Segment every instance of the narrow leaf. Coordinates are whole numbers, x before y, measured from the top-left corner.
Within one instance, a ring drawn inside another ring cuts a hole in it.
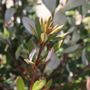
[[[22,22],[24,26],[29,33],[33,35],[35,35],[35,24],[33,20],[27,17],[23,17],[22,20]]]
[[[5,22],[7,22],[8,23],[11,19],[15,13],[17,11],[13,8],[9,8],[11,9],[7,9],[5,12]]]
[[[29,55],[29,59],[32,63],[32,61],[36,53],[36,49],[37,48],[33,49]]]
[[[61,26],[57,26],[50,34],[50,35],[56,33],[60,31],[63,26],[62,24]]]
[[[66,4],[65,3],[65,7],[64,5],[62,10],[66,11],[67,10],[72,9],[79,6],[84,5],[86,2],[86,0],[68,0]]]
[[[39,38],[40,40],[40,36],[42,32],[42,29],[40,23],[39,18],[36,18],[35,20],[35,24],[37,32]]]
[[[86,67],[89,63],[86,57],[86,52],[85,48],[82,52],[82,62]]]
[[[80,39],[80,36],[78,32],[76,31],[74,31],[72,37],[71,43],[74,44]]]
[[[72,46],[71,46],[67,48],[62,52],[66,53],[71,53],[78,49],[79,47],[79,45],[77,44]]]
[[[50,75],[52,72],[54,70],[59,66],[60,62],[60,61],[55,53],[53,47],[50,52],[50,54],[49,52],[47,58],[51,60],[47,63],[47,64],[45,68],[44,73],[47,73],[45,74]]]

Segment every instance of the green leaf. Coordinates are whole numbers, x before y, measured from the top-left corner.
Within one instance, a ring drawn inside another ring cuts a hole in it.
[[[34,84],[32,88],[32,90],[40,90],[45,86],[46,82],[46,80],[37,80]]]
[[[30,51],[34,48],[34,42],[30,39],[29,41],[25,43],[25,47]]]
[[[4,26],[4,38],[7,39],[10,37],[10,33]]]
[[[27,57],[27,55],[29,52],[24,46],[23,42],[22,44],[20,44],[16,50],[15,54],[16,58],[20,57],[18,56]]]
[[[39,20],[39,18],[37,18],[36,17],[35,22],[36,29],[38,36],[39,39],[42,32],[41,27]]]
[[[17,90],[25,90],[25,87],[24,82],[21,76],[18,76],[16,80],[16,84]]]
[[[46,85],[46,87],[45,85],[46,90],[50,89],[50,88],[52,84],[52,80],[49,80]]]

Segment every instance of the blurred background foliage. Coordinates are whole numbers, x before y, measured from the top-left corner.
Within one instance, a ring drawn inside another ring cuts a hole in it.
[[[40,48],[40,37],[43,42],[49,41],[43,50],[40,58],[42,61],[38,68],[40,70],[35,72],[37,74],[36,77],[43,78],[45,78],[45,81],[43,80],[36,81],[33,86],[33,90],[87,90],[85,89],[90,90],[89,86],[87,85],[86,84],[89,79],[90,73],[90,1],[88,0],[0,0],[0,90],[29,90],[29,88],[31,84],[31,79],[33,74],[32,67],[32,63],[34,63],[37,56],[37,53],[39,53],[38,49]],[[59,26],[63,25],[62,30],[56,34],[52,34],[51,37],[47,37],[47,36],[44,32],[43,35],[41,31],[42,27],[42,24],[38,22],[40,21],[38,20],[42,18],[43,22],[48,20],[49,17],[52,17],[53,24]],[[34,31],[36,31],[34,33],[38,33],[33,35],[33,30]],[[38,86],[36,85],[40,86],[42,87],[36,87]],[[22,87],[18,86],[22,85]],[[37,29],[35,30],[32,29]],[[43,89],[41,88],[44,87]],[[34,27],[35,24],[35,28]]]

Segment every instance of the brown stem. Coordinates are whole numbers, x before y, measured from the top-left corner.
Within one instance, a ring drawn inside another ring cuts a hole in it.
[[[35,81],[35,66],[32,66],[32,79],[29,81],[31,81],[30,86],[30,90],[32,90],[33,85]]]
[[[41,44],[40,48],[39,49],[38,55],[35,63],[32,67],[32,77],[30,85],[30,90],[32,90],[32,88],[36,78],[36,72],[37,68],[40,63],[40,56],[44,46],[44,44]]]
[[[38,55],[36,60],[35,65],[38,66],[40,62],[40,56],[43,49],[43,45],[40,46],[42,47],[40,47]]]

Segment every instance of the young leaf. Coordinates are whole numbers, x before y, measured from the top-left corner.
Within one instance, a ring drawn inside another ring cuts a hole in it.
[[[46,42],[48,39],[48,37],[46,33],[42,33],[41,36],[41,38],[42,42]]]
[[[17,90],[25,90],[25,87],[24,82],[21,76],[18,76],[16,80],[16,84]]]
[[[54,28],[53,30],[50,34],[50,35],[56,33],[60,31],[63,26],[63,25],[59,26],[56,26],[55,30]]]
[[[40,90],[45,86],[46,82],[46,80],[37,80],[34,84],[32,88],[32,90]]]

